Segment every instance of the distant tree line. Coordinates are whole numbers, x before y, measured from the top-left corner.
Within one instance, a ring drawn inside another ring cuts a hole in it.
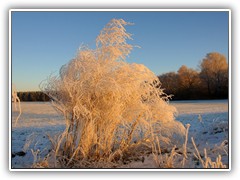
[[[213,52],[206,55],[206,57],[201,61],[199,66],[199,70],[193,69],[183,65],[179,68],[177,72],[170,72],[159,75],[158,77],[162,85],[161,88],[164,88],[165,93],[169,95],[173,95],[172,98],[174,100],[202,99],[228,99],[228,64],[225,56],[217,52]],[[40,91],[32,91],[28,92],[18,92],[17,95],[21,101],[50,101],[50,98],[44,93]]]
[[[175,95],[171,98],[174,100],[197,99],[228,99],[228,64],[225,56],[216,52],[206,54],[206,57],[201,61],[199,66],[199,70],[196,70],[183,65],[179,68],[177,72],[170,72],[159,75],[158,77],[162,84],[162,86],[165,90],[165,93]]]
[[[50,101],[50,98],[44,93],[40,91],[31,91],[29,92],[18,92],[17,95],[19,97],[20,101]]]

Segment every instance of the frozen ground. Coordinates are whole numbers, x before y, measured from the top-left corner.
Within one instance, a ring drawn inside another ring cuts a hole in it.
[[[209,156],[214,162],[219,153],[220,154],[225,165],[228,165],[229,161],[228,151],[229,135],[229,131],[228,108],[228,100],[212,100],[210,101],[180,101],[171,103],[178,109],[179,114],[176,119],[184,124],[190,124],[189,135],[189,151],[195,151],[192,145],[190,137],[193,137],[200,153],[204,156],[204,149],[205,147]]]
[[[48,138],[48,135],[53,135],[64,130],[64,120],[48,102],[22,102],[21,105],[22,113],[20,117],[16,126],[15,125],[15,120],[18,114],[18,111],[16,111],[14,105],[12,105],[12,136],[11,140],[12,150],[12,168],[30,168],[34,161],[33,153],[31,152],[31,148],[35,152],[39,151],[41,154],[38,155],[39,158],[43,157],[47,154],[49,150],[51,145]]]
[[[12,168],[31,168],[31,165],[40,158],[44,157],[49,151],[51,147],[48,137],[60,133],[64,130],[64,121],[62,117],[58,115],[56,111],[52,107],[50,103],[34,102],[21,102],[22,114],[15,128],[14,122],[18,114],[14,107],[12,109],[11,146],[11,164]],[[229,162],[228,149],[228,137],[229,133],[228,116],[228,100],[212,100],[210,101],[174,101],[170,103],[177,108],[178,112],[176,119],[180,121],[185,125],[190,123],[188,146],[187,152],[194,152],[190,137],[193,137],[202,156],[203,154],[203,149],[206,148],[209,156],[214,162],[219,153],[222,157],[222,161],[227,166]],[[123,166],[122,168],[155,168],[151,155],[145,158],[144,163],[140,162],[133,162]],[[190,168],[199,168],[199,162],[194,158],[188,161]]]

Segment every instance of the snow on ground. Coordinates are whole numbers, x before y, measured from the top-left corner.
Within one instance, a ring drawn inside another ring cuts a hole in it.
[[[190,124],[188,144],[189,144],[189,151],[195,151],[192,145],[191,138],[192,136],[196,144],[201,155],[204,155],[204,149],[205,147],[209,156],[214,162],[219,153],[222,157],[222,162],[226,165],[230,164],[229,163],[228,149],[229,137],[228,104],[228,100],[212,100],[210,101],[186,101],[172,102],[171,104],[175,106],[178,110],[179,115],[175,118],[181,122],[185,125]]]
[[[30,168],[34,161],[33,153],[39,154],[35,158],[42,158],[49,152],[51,144],[49,141],[48,135],[52,136],[61,133],[64,129],[64,120],[48,102],[22,102],[21,104],[22,110],[22,114],[15,128],[14,123],[18,114],[13,105],[12,108],[12,123],[11,132],[12,130],[11,140],[12,168]],[[228,100],[209,100],[207,101],[173,101],[169,103],[177,108],[178,112],[176,119],[185,125],[190,124],[188,144],[187,152],[195,152],[191,142],[191,137],[193,137],[201,155],[203,155],[203,149],[206,148],[209,156],[214,162],[219,153],[222,157],[222,160],[224,164],[228,165],[229,161],[228,150],[228,137],[229,133],[228,124]],[[144,162],[133,162],[122,167],[123,168],[154,168],[155,164],[153,162],[151,154],[150,156],[146,157]],[[199,168],[199,162],[188,165],[192,168]]]
[[[46,102],[21,102],[22,113],[15,128],[15,120],[18,115],[18,112],[12,104],[12,135],[11,139],[12,151],[11,149],[12,157],[12,168],[30,168],[34,161],[33,153],[32,155],[31,148],[35,152],[39,150],[41,154],[40,153],[39,157],[44,157],[48,152],[50,148],[51,144],[49,141],[48,135],[52,136],[63,131],[65,127],[64,124],[64,120],[55,110],[50,103]]]
[[[170,104],[176,107],[180,115],[183,114],[194,114],[213,113],[217,113],[228,112],[228,100],[190,100],[188,101],[171,101]]]

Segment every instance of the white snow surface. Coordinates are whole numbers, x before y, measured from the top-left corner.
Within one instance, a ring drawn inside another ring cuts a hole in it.
[[[18,115],[18,112],[12,104],[12,119],[10,119],[12,125],[11,128],[11,166],[13,169],[18,168],[31,168],[32,164],[38,160],[37,158],[41,159],[48,154],[51,148],[51,144],[49,140],[48,136],[53,136],[61,133],[65,129],[64,118],[60,115],[56,111],[49,102],[21,102],[22,114],[16,126],[14,126],[15,120]],[[176,119],[185,125],[190,124],[188,144],[188,152],[194,152],[194,149],[191,143],[191,137],[193,137],[195,141],[200,153],[203,154],[203,149],[207,148],[208,156],[215,160],[219,153],[222,157],[222,162],[227,165],[229,165],[229,148],[228,150],[229,136],[228,100],[210,100],[206,101],[202,100],[196,101],[171,101],[170,104],[176,107],[178,111]],[[146,159],[145,163],[135,163],[125,166],[127,168],[134,168],[138,167],[143,168],[153,168],[155,165]],[[190,168],[198,168],[200,164],[196,163],[189,164]],[[34,158],[32,152],[38,152],[38,155]]]

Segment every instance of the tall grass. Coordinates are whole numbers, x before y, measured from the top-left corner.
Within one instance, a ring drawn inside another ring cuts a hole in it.
[[[133,45],[128,44],[126,40],[131,39],[131,34],[126,32],[125,26],[130,24],[121,19],[112,19],[100,33],[96,40],[96,49],[90,49],[85,46],[80,48],[76,57],[63,66],[60,70],[59,75],[49,77],[48,80],[41,84],[41,88],[53,101],[53,106],[65,117],[66,127],[65,131],[58,137],[54,152],[56,165],[60,162],[66,167],[73,167],[78,166],[82,167],[89,166],[105,167],[109,164],[123,160],[126,155],[130,156],[133,149],[138,149],[152,147],[152,143],[157,143],[155,137],[168,143],[172,140],[172,135],[177,134],[184,136],[185,130],[184,126],[173,118],[177,110],[168,104],[169,96],[164,93],[158,78],[148,68],[141,64],[131,63],[127,63],[125,59],[131,52]]]

